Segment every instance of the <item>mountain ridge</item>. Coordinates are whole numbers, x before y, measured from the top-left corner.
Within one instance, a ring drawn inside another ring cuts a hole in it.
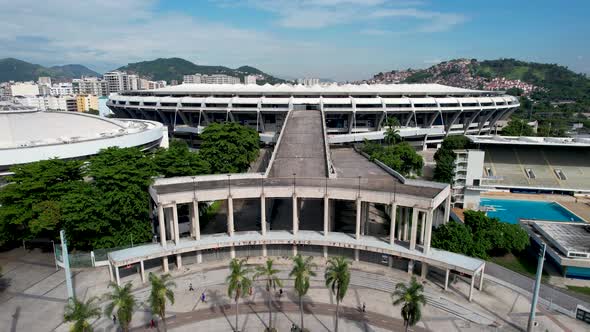
[[[71,64],[47,67],[14,58],[2,58],[0,61],[0,82],[13,81],[37,81],[39,76],[48,76],[57,81],[67,80],[80,77],[81,76],[99,76],[100,74],[80,64]]]

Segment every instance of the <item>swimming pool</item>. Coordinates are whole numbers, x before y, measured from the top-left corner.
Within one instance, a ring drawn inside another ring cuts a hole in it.
[[[483,198],[479,201],[481,206],[490,207],[490,209],[487,213],[488,216],[497,218],[504,222],[515,224],[519,223],[519,219],[533,219],[557,221],[582,221],[579,217],[555,202],[514,200],[498,199]]]

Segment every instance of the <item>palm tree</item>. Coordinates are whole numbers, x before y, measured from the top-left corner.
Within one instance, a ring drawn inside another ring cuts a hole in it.
[[[300,328],[302,332],[304,329],[303,311],[302,300],[303,296],[305,296],[310,286],[310,277],[317,275],[313,270],[315,268],[315,264],[312,263],[312,257],[310,256],[304,259],[299,253],[298,255],[292,258],[294,264],[289,276],[295,278],[294,282],[294,286],[297,293],[298,293],[300,310],[301,324]]]
[[[235,258],[231,260],[229,267],[230,271],[230,275],[226,278],[226,282],[228,285],[228,297],[235,299],[235,306],[236,313],[235,320],[236,322],[234,331],[238,332],[238,317],[239,313],[238,311],[239,297],[246,297],[250,290],[252,286],[252,281],[249,277],[252,271],[251,269],[245,267],[246,259],[239,259]]]
[[[400,124],[398,119],[394,117],[389,117],[386,124],[387,127],[384,138],[386,143],[389,145],[393,145],[402,140],[398,130],[397,128]]]
[[[271,301],[271,289],[276,290],[276,287],[282,287],[282,283],[278,276],[279,270],[273,268],[273,260],[269,257],[264,265],[256,266],[256,272],[254,275],[254,279],[262,278],[265,279],[265,286],[268,293],[269,322],[268,326],[268,330],[272,332],[272,323],[271,316],[272,312]]]
[[[346,294],[350,280],[349,261],[343,257],[331,257],[328,261],[328,265],[325,272],[325,283],[326,287],[330,288],[332,293],[336,296],[336,313],[335,332],[338,332],[339,308],[339,304]]]
[[[393,301],[393,305],[397,305],[403,303],[401,310],[401,314],[404,320],[405,329],[407,332],[409,326],[413,326],[421,319],[421,305],[426,305],[426,300],[423,294],[423,286],[417,282],[415,277],[413,277],[408,285],[401,283],[396,284],[395,290],[392,295]]]
[[[101,314],[101,310],[95,302],[99,298],[93,297],[84,302],[81,302],[74,298],[70,298],[65,308],[64,317],[64,322],[74,322],[70,329],[71,332],[92,332],[93,330],[91,324],[87,320],[91,318],[100,318]]]
[[[176,286],[175,282],[171,281],[171,274],[165,274],[159,277],[150,271],[149,276],[149,281],[151,285],[151,291],[148,299],[150,307],[152,314],[160,316],[163,322],[165,331],[167,330],[165,317],[166,313],[166,301],[170,302],[170,304],[174,304],[174,292],[170,289]]]
[[[111,302],[105,307],[105,315],[109,317],[115,312],[121,328],[125,332],[129,330],[129,327],[136,304],[136,300],[131,291],[132,285],[130,281],[122,287],[113,282],[111,282],[108,287],[113,287],[113,292],[105,295],[105,299]]]

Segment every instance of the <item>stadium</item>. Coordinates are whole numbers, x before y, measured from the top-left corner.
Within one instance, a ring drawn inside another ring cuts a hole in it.
[[[114,146],[121,147],[139,147],[144,150],[162,146],[167,146],[168,136],[162,124],[158,122],[134,119],[111,119],[74,112],[61,112],[39,111],[35,109],[13,104],[3,103],[0,107],[0,171],[7,173],[8,169],[13,166],[51,158],[68,159],[86,158],[97,153],[102,149]]]
[[[382,139],[388,118],[396,117],[400,125],[399,134],[414,145],[425,147],[429,145],[436,146],[446,135],[467,134],[477,135],[490,133],[497,121],[508,118],[519,106],[518,98],[495,91],[483,91],[458,88],[436,84],[316,85],[311,86],[282,84],[277,85],[199,84],[184,84],[155,90],[121,92],[110,96],[107,105],[118,117],[159,121],[168,126],[170,132],[176,136],[199,134],[209,123],[233,121],[256,128],[264,142],[273,142],[290,110],[317,110],[322,112],[328,135],[328,143],[341,143]]]

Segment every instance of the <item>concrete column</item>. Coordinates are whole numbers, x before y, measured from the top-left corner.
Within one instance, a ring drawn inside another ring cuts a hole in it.
[[[421,230],[420,239],[420,244],[424,244],[425,236],[426,213],[422,212],[420,216],[420,226]]]
[[[198,205],[198,201],[193,199],[192,208],[190,209],[191,213],[191,236],[196,240],[200,240],[200,219]]]
[[[324,197],[324,236],[328,236],[329,232],[329,199],[327,195],[325,196]]]
[[[109,267],[109,273],[110,281],[113,282],[114,282],[114,278],[113,269],[112,269],[113,267],[109,261],[108,269]]]
[[[450,217],[451,203],[451,196],[449,195],[445,201],[444,217],[443,222],[443,223],[447,223],[448,222]]]
[[[230,256],[232,259],[236,257],[235,248],[236,247],[232,246],[230,248]]]
[[[114,266],[115,269],[116,283],[119,287],[121,285],[120,282],[119,268],[118,266]]]
[[[227,207],[228,205],[227,212],[227,221],[228,235],[233,237],[234,233],[234,221],[233,216],[234,218],[233,211],[233,198],[230,196],[228,196],[227,201]]]
[[[296,235],[298,231],[299,227],[298,214],[298,207],[299,209],[297,197],[295,194],[292,197],[292,204],[293,208],[292,213],[293,233],[293,235]]]
[[[482,291],[483,287],[484,276],[485,272],[484,273],[485,268],[485,264],[484,267],[483,266],[480,273],[480,277],[478,290],[481,291]]]
[[[423,249],[425,254],[429,254],[429,252],[431,245],[432,230],[433,222],[433,210],[431,209],[426,212],[426,227],[425,225],[426,230],[425,237],[425,241],[423,245]]]
[[[267,257],[267,247],[266,245],[262,245],[262,255],[263,257]]]
[[[403,239],[404,241],[408,241],[409,239],[409,231],[408,233],[409,227],[409,208],[405,207],[407,208],[404,208],[404,214],[403,221],[404,225],[403,234]]]
[[[168,273],[169,271],[168,261],[168,257],[166,256],[164,257],[163,258],[163,267],[164,273]]]
[[[176,256],[176,260],[177,270],[183,269],[182,268],[182,258],[181,254],[177,254]]]
[[[140,272],[141,282],[144,283],[145,283],[145,274],[144,261],[142,261],[144,260],[140,261]]]
[[[364,215],[362,219],[363,220],[362,225],[363,223],[362,231],[362,235],[367,235],[369,232],[369,218],[370,207],[370,203],[368,202],[362,202],[363,210]]]
[[[390,244],[393,245],[394,243],[396,227],[397,204],[392,202],[391,206],[390,225]]]
[[[164,208],[164,213],[166,222],[168,227],[167,232],[168,239],[174,241],[175,237],[174,225],[173,220],[171,207],[169,206]]]
[[[158,204],[158,214],[159,226],[160,238],[161,244],[163,248],[166,248],[166,233],[164,217],[164,212],[162,204]]]
[[[203,252],[199,251],[197,253],[196,259],[198,264],[202,263],[202,253]]]
[[[177,205],[175,201],[174,204],[172,206],[172,217],[174,228],[174,241],[176,245],[178,245],[180,240],[179,231],[179,227],[178,214]]]
[[[472,300],[473,293],[474,287],[475,275],[472,275],[471,278],[470,285],[469,298],[469,302],[473,301]]]
[[[297,245],[293,245],[293,249],[292,247],[293,252],[293,256],[296,256],[298,251],[297,250]]]
[[[416,208],[412,208],[412,220],[411,225],[410,244],[409,249],[411,250],[415,250],[417,238],[417,232],[418,216],[419,210]]]
[[[362,202],[360,198],[357,198],[356,201],[356,224],[355,237],[357,240],[360,239],[361,221],[361,212]]]
[[[261,211],[261,233],[263,236],[266,235],[266,199],[264,195],[261,195],[260,199]]]
[[[421,277],[422,279],[426,279],[428,272],[428,264],[423,262],[421,264]]]
[[[409,260],[408,265],[408,274],[412,275],[413,273],[414,264],[414,260]]]
[[[360,251],[359,249],[355,249],[354,252],[354,260],[358,262],[359,261]]]
[[[388,267],[391,268],[393,267],[393,256],[389,256],[388,259]]]
[[[323,254],[324,258],[327,258],[328,256],[328,246],[323,246]]]
[[[449,279],[450,269],[446,269],[445,275],[445,279],[444,290],[447,291],[448,289],[448,285]]]

